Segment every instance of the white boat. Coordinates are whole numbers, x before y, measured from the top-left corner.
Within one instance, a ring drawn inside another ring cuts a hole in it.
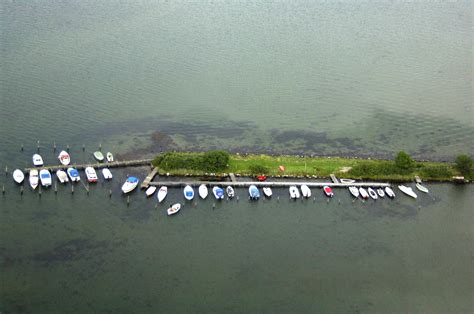
[[[378,196],[376,192],[371,188],[370,186],[367,190],[370,197],[375,200],[378,199]]]
[[[263,194],[267,197],[271,197],[272,195],[272,189],[269,187],[263,187]]]
[[[349,187],[349,190],[352,195],[356,198],[358,198],[360,194],[359,191],[360,190],[356,187],[354,186],[350,186],[352,187]]]
[[[102,170],[102,174],[105,180],[109,180],[113,178],[113,176],[111,172],[108,168],[103,168]]]
[[[382,188],[378,188],[377,191],[378,196],[382,198],[384,198],[385,194],[384,190]]]
[[[170,216],[176,214],[181,208],[181,204],[179,203],[177,203],[171,206],[171,207],[167,209],[167,213],[169,217]]]
[[[67,173],[72,182],[76,182],[80,181],[80,176],[78,171],[76,170],[78,169],[72,168],[72,167],[67,169]]]
[[[224,197],[224,190],[218,186],[214,186],[212,190],[213,194],[216,199],[223,199]]]
[[[312,197],[311,196],[311,191],[309,187],[307,185],[303,184],[300,188],[301,188],[301,192],[303,197],[306,198]]]
[[[24,180],[25,177],[23,172],[19,169],[17,169],[13,171],[13,178],[16,183],[21,184]]]
[[[339,178],[340,183],[351,184],[355,182],[355,180],[351,179],[340,178],[340,180]]]
[[[188,200],[192,200],[194,197],[194,192],[193,188],[189,185],[186,185],[183,191],[184,195],[184,197]]]
[[[417,189],[425,193],[429,193],[429,192],[428,188],[427,188],[420,183],[416,183],[416,185]]]
[[[123,193],[128,193],[134,190],[137,186],[139,182],[139,179],[135,177],[128,177],[127,179],[121,188]]]
[[[52,182],[52,179],[51,174],[48,170],[44,169],[42,169],[41,171],[40,169],[39,175],[42,186],[46,187],[51,186]]]
[[[56,173],[56,175],[60,183],[64,183],[69,182],[69,180],[66,172],[62,170],[57,170]]]
[[[157,198],[159,203],[161,203],[165,198],[167,194],[168,188],[167,190],[167,186],[161,186],[157,194]]]
[[[370,196],[369,195],[366,190],[367,189],[365,189],[362,187],[359,188],[359,193],[361,198],[366,199]]]
[[[385,192],[388,197],[393,198],[395,197],[395,193],[393,191],[390,187],[385,187]]]
[[[205,199],[208,195],[208,189],[206,185],[205,184],[201,184],[198,189],[199,195],[202,199]]]
[[[416,199],[417,198],[417,194],[413,191],[411,187],[408,187],[403,185],[399,185],[398,188],[404,193]]]
[[[106,156],[107,162],[112,162],[114,161],[114,157],[112,153],[111,152],[107,152]]]
[[[97,174],[94,168],[92,167],[86,167],[85,169],[85,173],[88,180],[88,182],[93,183],[97,182],[98,178]]]
[[[67,152],[63,150],[63,152],[62,150],[58,156],[58,158],[61,163],[61,164],[66,166],[70,164],[70,156]]]
[[[290,186],[289,189],[290,196],[292,199],[296,199],[300,197],[300,193],[297,187],[295,186]]]
[[[38,185],[39,181],[39,179],[38,170],[34,169],[31,169],[29,173],[29,180],[30,186],[31,186],[34,191]]]
[[[235,196],[235,192],[232,186],[227,186],[226,189],[227,196],[230,198],[233,198]]]
[[[38,154],[34,154],[32,158],[34,166],[43,166],[43,161],[42,157]]]
[[[258,189],[255,185],[250,185],[248,190],[250,199],[257,200],[260,198],[260,193]]]
[[[98,161],[101,162],[104,160],[104,157],[102,153],[103,152],[97,151],[93,153],[94,158]]]
[[[150,186],[145,192],[147,197],[148,197],[152,196],[155,192],[157,188],[156,186]]]

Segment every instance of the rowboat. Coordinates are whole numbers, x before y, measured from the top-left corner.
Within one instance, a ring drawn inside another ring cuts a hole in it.
[[[258,177],[257,175],[257,180],[261,182],[265,181],[267,178],[265,175],[259,175]]]
[[[85,173],[88,181],[89,183],[93,183],[97,182],[98,179],[97,174],[94,168],[92,167],[86,167],[85,169]]]
[[[385,187],[385,192],[388,197],[393,198],[395,197],[395,193],[393,191],[390,187]]]
[[[333,197],[334,195],[334,194],[331,187],[327,186],[325,186],[324,185],[323,190],[327,197]]]
[[[67,173],[72,182],[80,181],[80,176],[78,171],[74,168],[68,168],[67,171]]]
[[[376,192],[370,187],[366,190],[368,190],[368,194],[369,194],[371,198],[375,200],[378,199],[378,196]]]
[[[101,162],[104,160],[104,157],[102,153],[103,152],[97,151],[93,153],[94,158],[98,161]]]
[[[349,190],[352,195],[356,198],[358,198],[360,194],[358,188],[354,186],[352,186],[348,188],[350,189]]]
[[[69,180],[66,172],[62,170],[57,170],[56,173],[56,175],[60,183],[64,183],[69,182]]]
[[[148,197],[152,196],[155,192],[157,188],[156,186],[150,186],[145,192],[147,197]]]
[[[399,185],[398,188],[404,193],[416,199],[417,198],[417,194],[413,191],[411,187],[408,187],[403,185]]]
[[[137,186],[139,182],[139,179],[135,177],[128,177],[121,189],[122,189],[123,193],[128,193],[134,190]]]
[[[307,185],[303,184],[300,188],[301,188],[301,192],[303,197],[306,198],[312,197],[311,196],[311,191],[309,187]]]
[[[39,170],[33,169],[29,171],[29,180],[30,186],[31,186],[34,191],[38,185],[39,180],[38,171]]]
[[[168,190],[166,186],[161,186],[157,194],[157,198],[159,203],[161,203],[165,198],[167,194],[167,190]]]
[[[38,154],[34,154],[32,158],[34,166],[43,166],[43,161],[42,157]]]
[[[378,188],[377,191],[378,196],[382,198],[385,196],[385,193],[383,189],[382,188]]]
[[[102,174],[105,180],[109,180],[113,178],[113,176],[111,172],[108,168],[103,168],[102,170]]]
[[[227,186],[226,188],[226,192],[229,198],[233,198],[235,196],[235,192],[232,186]]]
[[[167,209],[167,213],[169,217],[170,216],[176,214],[181,208],[181,204],[179,203],[177,203],[171,206],[171,207]]]
[[[51,186],[52,182],[52,179],[51,174],[48,170],[44,169],[42,169],[41,171],[40,169],[39,175],[42,186],[46,187]]]
[[[252,199],[256,200],[260,198],[260,193],[258,189],[255,185],[250,185],[249,189],[248,190],[250,199]]]
[[[202,199],[205,199],[208,195],[208,189],[206,185],[205,184],[201,184],[198,189],[199,195]]]
[[[351,179],[340,178],[340,180],[339,178],[340,183],[350,184],[355,182],[355,180]]]
[[[194,197],[194,192],[193,188],[189,185],[186,185],[183,191],[184,195],[184,197],[188,200],[192,200]]]
[[[420,183],[416,183],[416,185],[417,189],[425,193],[429,193],[429,192],[428,188],[427,188]]]
[[[292,199],[296,199],[300,197],[300,193],[297,187],[295,186],[290,186],[289,188],[290,198]]]
[[[62,150],[58,156],[58,158],[61,163],[61,164],[66,166],[70,164],[70,156],[67,152],[63,150],[63,152]]]
[[[107,152],[106,156],[107,162],[112,162],[114,161],[114,157],[112,153],[111,152]]]
[[[366,199],[370,196],[369,195],[366,190],[362,187],[359,188],[359,193],[361,198]]]
[[[217,199],[223,199],[224,197],[224,190],[218,186],[214,186],[212,190],[213,192],[214,197]]]
[[[25,177],[23,172],[19,169],[17,169],[13,171],[13,179],[16,183],[21,184],[24,180]]]
[[[267,197],[271,197],[272,195],[272,189],[269,187],[263,187],[263,194]]]

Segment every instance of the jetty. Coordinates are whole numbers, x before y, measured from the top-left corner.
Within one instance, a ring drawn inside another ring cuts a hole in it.
[[[307,185],[309,187],[321,188],[325,186],[336,187],[344,187],[346,188],[350,186],[363,187],[388,187],[391,185],[388,183],[374,182],[363,182],[345,183],[323,182],[314,182],[292,181],[266,181],[262,182],[258,181],[191,181],[182,180],[184,181],[169,181],[153,182],[149,182],[149,185],[154,186],[158,186],[179,187],[189,185],[193,185],[198,186],[202,184],[212,186],[220,185],[221,186],[246,187],[253,185],[260,187],[280,187],[299,186],[303,184]]]
[[[140,159],[138,160],[117,161],[111,162],[106,162],[102,163],[98,162],[85,164],[71,164],[67,166],[61,165],[34,167],[25,168],[24,170],[27,174],[31,169],[46,169],[50,171],[53,171],[67,168],[72,167],[78,170],[82,170],[88,167],[92,167],[97,169],[104,168],[116,168],[120,167],[143,166],[150,166],[153,159]]]
[[[148,188],[152,179],[155,177],[158,172],[158,167],[155,167],[146,177],[143,181],[141,185],[141,189]]]

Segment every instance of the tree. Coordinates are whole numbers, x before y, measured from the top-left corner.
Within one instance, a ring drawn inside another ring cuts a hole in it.
[[[395,159],[395,164],[396,168],[397,168],[403,172],[409,172],[413,169],[414,165],[414,163],[412,159],[406,152],[402,151],[400,151],[397,155]]]
[[[462,175],[466,177],[470,177],[471,174],[472,160],[468,155],[459,155],[456,159],[455,161],[456,167]]]

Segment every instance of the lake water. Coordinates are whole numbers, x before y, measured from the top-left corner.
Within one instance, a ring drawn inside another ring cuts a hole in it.
[[[375,3],[330,2],[314,3],[288,1],[283,3],[243,2],[136,2],[82,1],[75,3],[46,1],[25,3],[4,1],[0,5],[0,94],[0,183],[7,190],[0,198],[0,312],[308,312],[470,312],[474,306],[473,241],[473,185],[428,184],[430,195],[421,195],[416,201],[399,194],[394,201],[352,202],[348,192],[340,189],[329,203],[318,190],[315,200],[289,202],[286,189],[276,190],[272,200],[248,202],[245,189],[237,191],[241,199],[215,204],[212,199],[185,204],[183,212],[171,219],[165,216],[165,206],[137,191],[128,202],[118,191],[128,173],[144,178],[147,168],[131,168],[114,171],[114,182],[99,182],[88,194],[80,184],[71,195],[70,186],[59,186],[57,195],[53,190],[32,193],[26,186],[23,196],[10,178],[13,168],[28,166],[39,141],[46,164],[57,163],[53,142],[61,149],[68,145],[74,162],[88,161],[99,145],[123,158],[149,155],[168,149],[204,150],[217,147],[237,151],[391,157],[397,150],[405,150],[420,159],[451,160],[460,153],[473,154],[472,9],[471,1]],[[167,201],[184,201],[181,191],[172,189]],[[7,165],[10,174],[2,175]]]

